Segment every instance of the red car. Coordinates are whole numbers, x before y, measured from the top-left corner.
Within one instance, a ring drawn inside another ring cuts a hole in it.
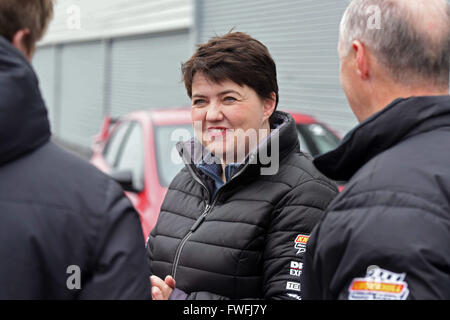
[[[93,146],[93,154],[91,161],[94,165],[111,176],[122,185],[128,196],[139,213],[145,238],[156,223],[164,196],[171,181],[174,177],[184,166],[176,150],[175,145],[178,141],[190,139],[193,135],[191,120],[191,108],[181,108],[177,109],[151,110],[133,112],[116,120],[106,117],[100,134],[96,136]],[[290,111],[297,124],[301,148],[314,156],[321,154],[335,148],[340,142],[339,136],[324,125],[318,122],[313,117]]]

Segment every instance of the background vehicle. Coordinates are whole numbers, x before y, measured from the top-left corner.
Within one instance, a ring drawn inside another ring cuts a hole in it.
[[[94,151],[90,162],[119,182],[139,213],[145,238],[156,223],[164,196],[171,181],[184,165],[181,160],[175,147],[177,141],[184,141],[193,137],[190,108],[180,108],[178,109],[150,110],[133,112],[116,120],[107,117],[99,134],[96,138],[92,147]],[[294,112],[290,112],[296,122],[302,150],[315,156],[335,148],[341,142],[338,135],[312,117]]]

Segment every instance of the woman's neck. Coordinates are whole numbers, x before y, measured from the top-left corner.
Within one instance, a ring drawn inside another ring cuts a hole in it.
[[[238,163],[239,161],[243,161],[247,157],[249,152],[252,151],[259,146],[260,142],[267,138],[270,134],[271,131],[269,122],[267,120],[267,122],[263,127],[258,130],[257,139],[257,144],[251,151],[249,146],[247,145],[246,144],[246,149],[247,149],[245,153],[244,159],[238,159],[235,157],[233,158],[234,162],[234,163]],[[228,164],[230,164],[230,161],[227,162],[226,159],[221,159],[222,170],[222,174],[221,178],[225,183],[226,181],[225,169]]]

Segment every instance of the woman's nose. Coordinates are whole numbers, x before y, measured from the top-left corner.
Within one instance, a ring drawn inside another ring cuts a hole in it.
[[[219,121],[223,120],[222,106],[221,105],[219,102],[212,102],[208,107],[206,117],[206,121]]]

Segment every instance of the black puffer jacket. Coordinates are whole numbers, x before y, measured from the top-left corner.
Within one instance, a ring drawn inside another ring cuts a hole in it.
[[[248,159],[261,158],[279,137],[280,162],[278,173],[271,175],[261,175],[262,161],[248,161],[239,168],[233,176],[217,193],[214,198],[210,197],[213,181],[194,165],[199,162],[197,155],[190,149],[191,141],[179,148],[187,165],[173,180],[166,195],[157,224],[150,234],[148,241],[149,261],[152,273],[162,278],[168,275],[174,275],[178,288],[189,294],[187,299],[238,299],[247,298],[288,299],[300,296],[299,279],[303,257],[303,248],[311,231],[327,206],[337,193],[335,184],[322,176],[314,167],[310,159],[300,152],[296,127],[291,115],[277,111],[274,123],[280,125],[272,134],[270,139],[261,145],[257,152],[249,155]]]
[[[450,96],[399,99],[360,125],[348,135],[337,149],[316,159],[315,165],[331,178],[343,180],[351,179],[344,190],[329,207],[322,221],[312,235],[306,253],[303,284],[305,298],[312,299],[450,299]]]
[[[98,170],[85,161],[61,149],[49,141],[50,132],[46,109],[38,88],[38,81],[31,67],[23,55],[4,39],[0,38],[0,299],[138,299],[151,298],[145,255],[144,239],[137,214],[119,186]]]

